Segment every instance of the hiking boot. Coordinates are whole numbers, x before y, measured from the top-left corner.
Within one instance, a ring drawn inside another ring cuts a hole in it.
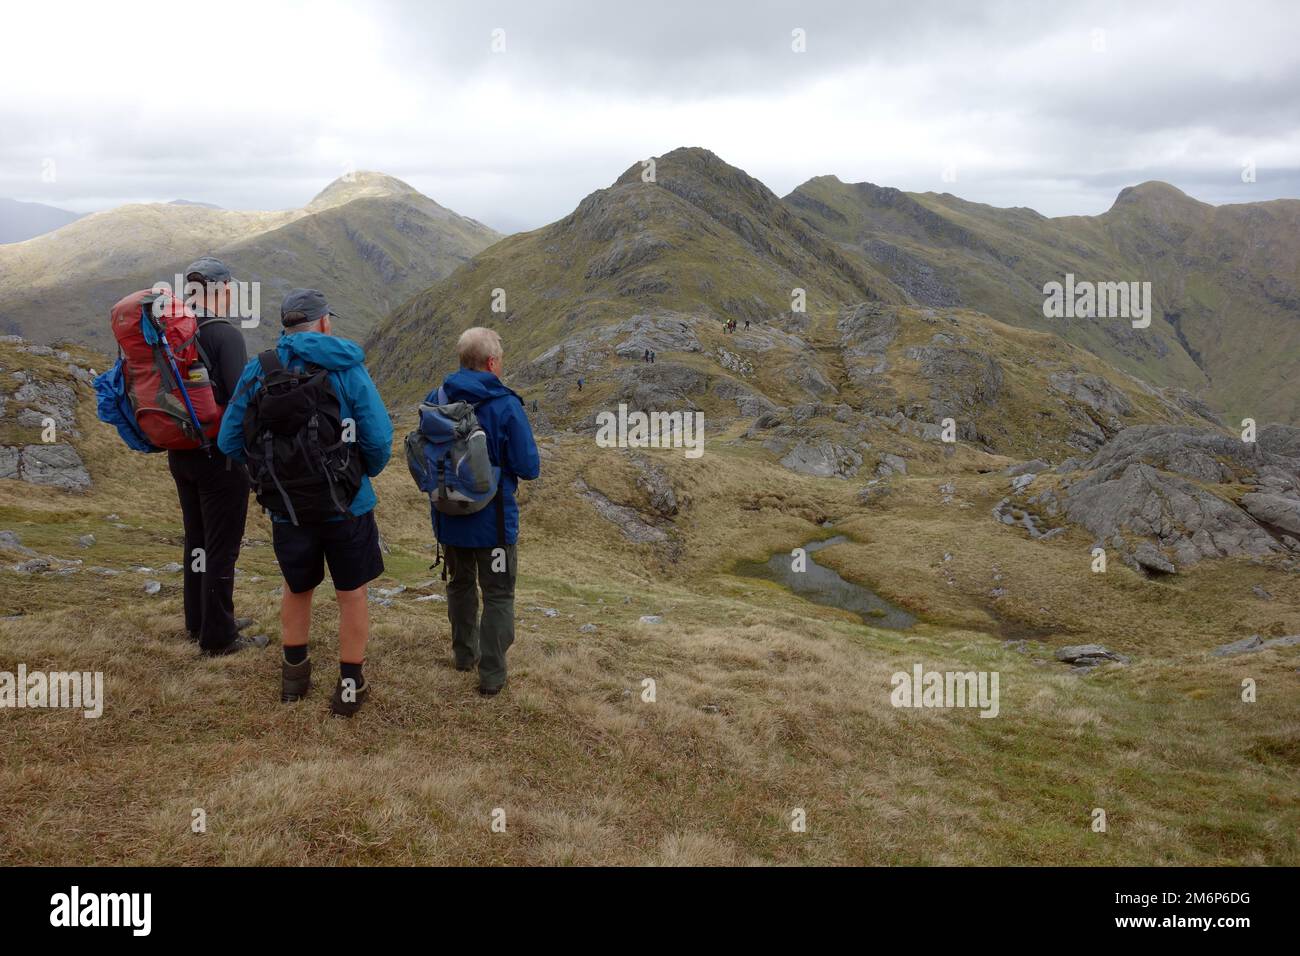
[[[368,681],[355,691],[355,699],[349,702],[343,699],[344,685],[341,677],[334,690],[330,703],[330,710],[333,716],[349,718],[358,712],[368,697]]]
[[[488,697],[492,697],[496,696],[501,692],[505,685],[504,682],[502,684],[492,687],[481,685],[478,688],[478,692],[481,696]]]
[[[232,641],[223,647],[210,649],[200,648],[201,655],[207,657],[221,657],[236,653],[244,649],[255,648],[259,649],[266,647],[269,641],[265,635],[247,636],[238,634]]]
[[[250,617],[235,618],[234,624],[236,632],[242,631],[255,623],[255,619]]]
[[[454,661],[455,670],[462,672],[469,672],[475,670],[481,658],[476,658],[469,662]]]
[[[288,703],[299,701],[306,696],[310,688],[311,661],[308,657],[298,664],[292,664],[282,659],[282,679],[281,702]]]

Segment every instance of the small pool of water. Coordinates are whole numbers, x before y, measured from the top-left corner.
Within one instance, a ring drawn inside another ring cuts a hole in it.
[[[866,587],[846,580],[833,570],[815,562],[812,554],[825,548],[848,541],[847,537],[840,535],[825,540],[812,542],[804,546],[807,553],[806,569],[798,572],[793,570],[794,560],[789,552],[777,553],[765,562],[743,561],[734,568],[735,574],[777,582],[801,597],[816,603],[857,613],[865,623],[879,627],[902,630],[912,627],[918,621],[913,615],[885,600]]]

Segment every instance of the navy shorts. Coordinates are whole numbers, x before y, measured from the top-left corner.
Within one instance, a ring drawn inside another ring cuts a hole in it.
[[[384,573],[377,526],[372,511],[364,515],[348,519],[295,526],[286,522],[273,522],[273,547],[280,569],[291,592],[300,593],[312,590],[323,581],[326,562],[336,591],[353,591]]]

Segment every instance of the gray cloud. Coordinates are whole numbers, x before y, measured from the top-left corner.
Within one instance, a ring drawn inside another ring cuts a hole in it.
[[[134,200],[195,199],[237,209],[299,206],[348,168],[380,169],[405,179],[447,206],[504,230],[532,228],[559,217],[638,158],[683,145],[705,145],[782,193],[823,172],[915,190],[946,191],[981,202],[1032,206],[1049,215],[1100,212],[1123,186],[1158,177],[1208,202],[1235,202],[1300,195],[1300,51],[1295,43],[1300,12],[1293,4],[1192,2],[817,3],[663,2],[644,4],[492,2],[265,5],[238,1],[223,8],[222,31],[203,33],[205,48],[196,54],[184,44],[184,26],[167,5],[129,15],[98,4],[47,4],[15,16],[0,65],[0,195],[87,210]],[[126,42],[152,17],[165,23],[177,68],[131,75],[107,66],[114,43]],[[40,50],[55,35],[69,52],[55,73]],[[790,50],[794,28],[806,30],[807,53]],[[1257,182],[1241,183],[1241,163],[1257,163]],[[505,53],[491,51],[492,30],[504,29]],[[52,183],[41,177],[50,159],[59,171]]]

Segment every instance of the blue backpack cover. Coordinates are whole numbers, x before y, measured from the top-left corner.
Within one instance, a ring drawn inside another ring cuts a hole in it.
[[[97,417],[102,421],[115,427],[123,441],[134,450],[146,453],[163,451],[151,443],[139,429],[123,377],[123,361],[120,357],[112,367],[95,378],[93,383],[97,396]]]

